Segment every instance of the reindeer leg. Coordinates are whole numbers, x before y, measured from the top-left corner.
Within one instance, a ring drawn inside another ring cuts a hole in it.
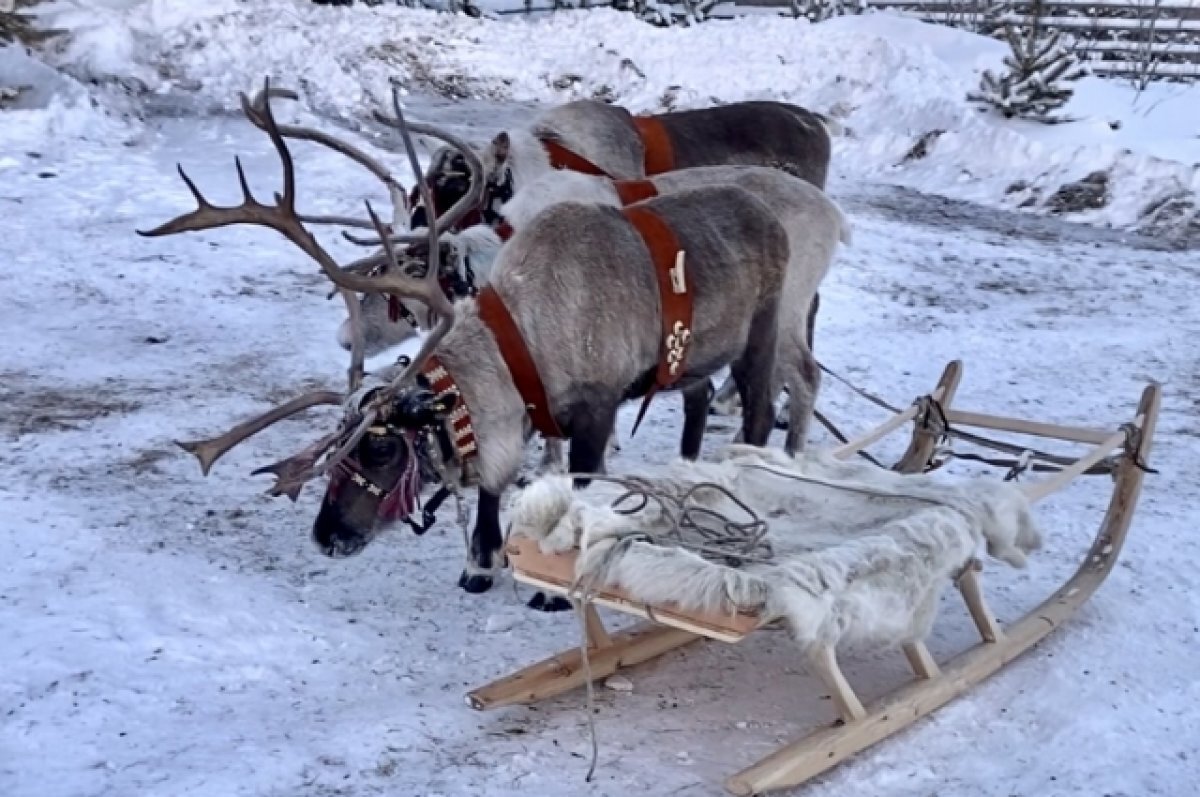
[[[794,455],[805,447],[809,425],[812,418],[821,379],[819,366],[807,343],[798,339],[800,335],[793,333],[796,339],[794,350],[785,353],[781,352],[777,366],[783,373],[788,393],[788,421],[784,449],[787,454]]]
[[[713,383],[708,379],[682,390],[684,405],[684,422],[681,443],[681,457],[687,460],[695,460],[699,457],[709,409],[714,393]]]
[[[503,537],[500,521],[500,496],[481,487],[478,492],[478,498],[475,523],[472,532],[467,564],[460,577],[458,585],[467,592],[477,594],[485,592],[493,586],[495,574],[501,569]]]
[[[559,472],[563,471],[563,449],[561,440],[548,438],[543,440],[544,448],[542,457],[539,468],[539,474]]]
[[[740,358],[731,365],[731,373],[737,385],[743,408],[743,421],[741,438],[751,446],[765,446],[772,430],[774,417],[776,338],[778,334],[777,307],[772,306],[759,311],[752,322],[747,347]]]

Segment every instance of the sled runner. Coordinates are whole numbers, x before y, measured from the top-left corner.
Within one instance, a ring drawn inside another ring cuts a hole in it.
[[[567,650],[468,693],[467,703],[479,711],[551,698],[705,637],[733,644],[767,624],[783,622],[833,699],[839,718],[726,779],[725,788],[739,796],[797,786],[917,721],[996,672],[1062,624],[1095,592],[1116,563],[1137,504],[1160,405],[1160,387],[1146,386],[1132,421],[1114,430],[1056,425],[952,409],[962,364],[949,363],[936,389],[876,428],[831,451],[806,453],[791,461],[778,452],[733,445],[715,462],[680,464],[660,478],[610,479],[609,490],[571,491],[567,477],[547,476],[530,485],[513,504],[508,556],[515,580],[580,601],[588,638],[586,669],[581,649]],[[1063,488],[1083,473],[1110,473],[1113,495],[1094,541],[1075,574],[1046,600],[1014,623],[1002,626],[987,606],[981,580],[980,544],[992,558],[1020,568],[1040,540],[1029,506]],[[864,705],[839,668],[836,650],[845,642],[884,645],[902,650],[916,678],[871,704]],[[928,475],[941,443],[955,437],[1020,455],[1013,469],[1053,471],[1042,480],[967,479],[953,482]],[[935,618],[938,598],[949,581],[958,588],[982,641],[945,662],[937,662],[923,643]],[[979,438],[967,426],[1091,446],[1081,457],[1068,458]],[[890,471],[860,462],[854,455],[910,422],[915,422],[908,450]],[[596,604],[649,620],[612,635],[602,626]]]

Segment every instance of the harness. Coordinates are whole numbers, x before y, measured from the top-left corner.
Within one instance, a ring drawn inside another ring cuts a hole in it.
[[[642,238],[654,266],[658,286],[662,335],[659,360],[654,380],[641,405],[631,433],[635,434],[655,394],[660,390],[673,386],[683,375],[692,335],[694,297],[689,286],[685,269],[685,255],[672,228],[660,215],[644,206],[625,207],[622,212]]]
[[[480,319],[493,335],[503,360],[510,372],[514,385],[522,399],[535,431],[547,438],[561,438],[565,436],[554,418],[546,391],[530,352],[521,333],[504,302],[491,285],[480,290],[476,299]],[[459,398],[458,405],[447,419],[450,446],[462,472],[461,485],[477,484],[478,476],[475,461],[478,455],[478,444],[466,398],[439,357],[432,355],[421,372],[437,399],[455,392]]]

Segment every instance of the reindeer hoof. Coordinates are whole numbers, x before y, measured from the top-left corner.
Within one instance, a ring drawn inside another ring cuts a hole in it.
[[[559,612],[569,610],[573,608],[571,602],[560,596],[556,596],[548,598],[544,592],[539,591],[527,602],[527,606],[532,609],[545,612]]]
[[[467,592],[473,594],[478,594],[486,592],[492,587],[494,582],[492,576],[477,574],[469,574],[466,570],[460,575],[458,586]]]

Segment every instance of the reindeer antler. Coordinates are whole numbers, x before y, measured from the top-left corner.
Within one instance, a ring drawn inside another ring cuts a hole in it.
[[[295,210],[295,165],[270,106],[271,89],[268,78],[259,97],[263,101],[257,109],[243,92],[241,96],[243,111],[268,134],[279,155],[283,173],[283,192],[274,194],[275,204],[264,204],[251,191],[240,159],[234,159],[243,198],[237,206],[217,206],[208,201],[180,165],[177,170],[198,204],[196,208],[148,231],[137,230],[139,236],[154,237],[239,224],[263,225],[280,233],[312,258],[335,285],[346,292],[381,293],[422,301],[442,318],[408,368],[374,396],[359,425],[340,448],[317,469],[310,466],[321,454],[312,447],[269,468],[280,477],[271,492],[292,494],[306,481],[326,472],[351,450],[399,388],[413,377],[453,323],[454,308],[439,286],[435,263],[421,281],[409,277],[396,268],[382,274],[369,276],[342,269],[307,229]],[[217,440],[184,445],[198,457],[205,471],[217,458],[238,443],[284,417],[331,398],[324,393],[319,401],[311,393],[234,428]],[[361,332],[356,330],[350,377],[350,395],[363,380]],[[394,262],[394,249],[383,225],[368,202],[367,209],[373,227],[384,243],[385,255]],[[436,224],[431,224],[432,256],[436,257]],[[355,328],[357,302],[349,301],[349,306]],[[326,437],[321,451],[326,450],[336,437]],[[410,144],[410,158],[416,160]]]
[[[482,163],[472,147],[462,139],[435,126],[407,121],[403,118],[398,89],[393,86],[392,101],[395,118],[376,111],[373,115],[377,121],[400,132],[414,173],[417,177],[417,187],[430,218],[428,228],[432,235],[405,234],[392,234],[391,241],[395,243],[417,243],[429,238],[431,250],[436,249],[436,241],[473,209],[477,207],[482,198],[484,189],[484,171]],[[441,140],[460,152],[467,164],[471,179],[468,191],[440,219],[434,214],[432,198],[419,166],[411,138],[411,132]],[[382,242],[382,236],[377,239],[364,238],[343,232],[343,236],[352,243],[365,246],[378,245]]]
[[[286,138],[310,141],[321,144],[357,162],[383,182],[388,192],[393,208],[392,228],[404,226],[408,208],[407,196],[402,186],[384,165],[358,148],[323,131],[307,127],[287,125],[277,125],[278,132]],[[266,131],[266,123],[263,116],[267,111],[267,104],[272,97],[298,100],[298,94],[290,89],[271,88],[259,91],[251,101],[249,109],[244,109],[249,120],[260,129]],[[352,217],[334,216],[301,215],[300,220],[307,223],[328,224],[373,229],[373,225],[367,220]]]

